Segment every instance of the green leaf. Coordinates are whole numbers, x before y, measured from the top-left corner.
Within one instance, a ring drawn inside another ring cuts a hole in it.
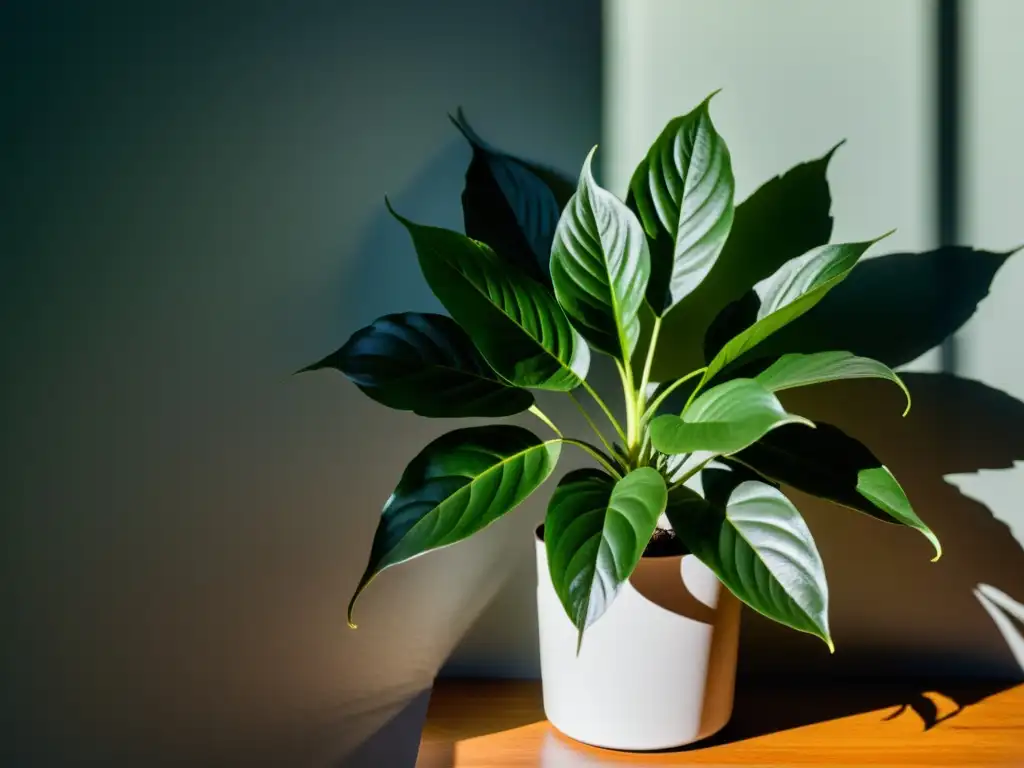
[[[567,474],[553,493],[544,523],[544,537],[550,573],[555,590],[570,619],[579,631],[579,644],[585,630],[604,614],[639,562],[666,505],[667,491],[663,477],[653,468],[645,467],[634,470],[617,482],[603,472],[592,469],[582,469]]]
[[[753,379],[735,379],[714,387],[703,393],[679,416],[669,414],[657,417],[650,424],[651,443],[656,450],[669,455],[705,451],[718,455],[735,453],[752,444],[770,431],[787,424],[798,424],[813,427],[813,423],[802,417],[788,413],[774,395]]]
[[[337,351],[303,370],[337,369],[374,400],[393,409],[411,411],[423,417],[503,417],[527,410],[534,402],[534,396],[526,390],[512,387],[499,379],[482,358],[469,337],[455,321],[443,315],[411,312],[384,316],[358,331]]]
[[[818,422],[814,431],[786,426],[769,434],[732,458],[770,479],[809,494],[866,514],[885,522],[905,525],[921,533],[935,547],[935,561],[941,556],[942,549],[938,538],[914,511],[906,495],[893,475],[867,447],[834,425]]]
[[[713,267],[728,238],[734,216],[734,182],[730,156],[726,145],[713,126],[709,113],[710,97],[690,113],[670,121],[633,174],[627,204],[636,212],[653,243],[651,249],[651,277],[647,291],[647,299],[656,314],[662,315],[693,291]]]
[[[818,306],[774,336],[758,353],[773,357],[786,352],[808,353],[841,349],[882,361],[893,368],[909,363],[940,344],[968,321],[988,294],[997,275],[1012,253],[1000,253],[953,246],[926,252],[885,254],[866,260]]]
[[[646,238],[641,224],[629,209],[611,193],[597,185],[591,171],[593,149],[584,162],[577,192],[571,199],[558,224],[552,250],[551,275],[556,297],[575,327],[594,348],[627,363],[635,348],[640,330],[639,314],[650,271],[650,259]]]
[[[398,215],[389,205],[389,210],[409,231],[418,254],[421,270],[430,288],[461,327],[465,329],[490,366],[504,379],[518,386],[568,392],[580,385],[589,368],[590,352],[579,333],[574,330],[552,294],[526,274],[501,261],[488,246],[449,230],[416,224]]]
[[[472,146],[473,156],[467,171],[462,200],[466,236],[490,245],[498,256],[543,282],[550,282],[548,265],[552,242],[560,213],[573,192],[573,183],[555,171],[530,163],[502,152],[489,145],[471,128],[460,108],[452,121]]]
[[[867,249],[881,238],[865,242],[824,246],[788,262],[773,275],[753,286],[760,303],[755,323],[726,343],[710,362],[702,379],[703,383],[775,332],[811,309],[833,288],[844,280]]]
[[[458,542],[481,530],[514,508],[542,484],[554,468],[561,449],[560,440],[542,441],[526,429],[508,424],[460,429],[446,434],[431,443],[408,465],[392,495],[384,507],[374,539],[368,564],[348,606],[348,620],[352,627],[352,612],[356,599],[377,574],[388,568],[423,554]]]
[[[756,377],[757,381],[772,392],[815,384],[846,379],[879,378],[891,381],[901,388],[906,398],[905,416],[909,411],[911,404],[910,393],[898,375],[884,364],[873,359],[856,356],[849,352],[835,351],[812,354],[788,354],[783,356]]]
[[[711,356],[701,356],[701,344],[711,323],[726,306],[738,299],[758,282],[770,276],[786,262],[828,242],[832,232],[831,201],[826,173],[836,146],[821,158],[795,166],[784,174],[770,179],[736,207],[733,224],[727,241],[712,270],[696,289],[664,316],[660,337],[662,342],[654,363],[653,377],[657,382],[677,378],[702,365]],[[830,345],[825,349],[848,348],[842,345]]]
[[[673,489],[666,512],[671,524],[686,548],[707,565],[733,594],[756,611],[777,622],[821,638],[834,651],[828,621],[828,589],[822,561],[808,527],[793,504],[776,488],[757,481],[746,480],[726,485],[727,493],[709,494],[708,501],[684,485]]]

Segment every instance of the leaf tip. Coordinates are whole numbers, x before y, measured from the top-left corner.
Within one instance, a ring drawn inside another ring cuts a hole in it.
[[[822,156],[821,160],[827,165],[836,153],[847,141],[847,139],[843,138],[832,147]]]
[[[579,181],[581,185],[585,183],[594,184],[595,182],[592,172],[592,162],[598,148],[598,145],[595,144],[588,153],[581,169]]]
[[[713,98],[723,90],[722,88],[718,88],[713,91],[706,97],[702,103],[703,107],[707,108]]]
[[[830,654],[835,654],[835,646],[833,641],[829,635],[827,635],[823,638],[826,643],[828,647]]]
[[[346,613],[346,619],[348,627],[353,630],[358,628],[356,623],[353,620],[353,612],[355,603],[359,596],[360,592],[358,589],[349,602]]]
[[[391,216],[408,228],[411,223],[409,220],[399,214],[394,208],[387,194],[385,194],[384,199],[386,207]]]
[[[470,145],[475,149],[482,148],[483,142],[469,124],[462,107],[458,105],[454,117],[450,112],[448,115],[449,119]]]
[[[899,387],[905,396],[906,404],[903,412],[901,417],[905,418],[910,412],[912,404],[912,398],[909,390],[897,373],[895,376],[895,382]]]
[[[870,244],[875,244],[889,237],[897,231],[895,227],[880,236],[872,240]]]
[[[940,541],[933,534],[930,538],[931,542],[935,549],[935,556],[931,558],[930,562],[934,563],[939,561],[942,556],[943,552],[942,546]]]

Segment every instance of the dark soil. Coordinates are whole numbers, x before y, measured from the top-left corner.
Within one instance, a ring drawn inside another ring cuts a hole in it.
[[[685,547],[677,537],[674,531],[657,528],[655,532],[644,551],[643,557],[661,557],[685,555],[687,551]],[[540,525],[537,530],[537,537],[543,541],[544,535],[544,526]]]
[[[683,544],[672,530],[666,530],[658,528],[653,535],[644,552],[644,557],[660,557],[684,555],[688,552]]]

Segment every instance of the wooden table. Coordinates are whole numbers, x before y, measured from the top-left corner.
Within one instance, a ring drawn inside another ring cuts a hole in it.
[[[738,689],[733,718],[725,730],[705,744],[672,752],[630,754],[598,749],[575,742],[557,732],[544,718],[539,681],[462,681],[440,680],[434,685],[416,768],[515,768],[521,766],[560,768],[684,765],[755,766],[960,766],[1024,766],[1024,685],[995,684],[899,685],[845,684],[841,686],[785,688],[780,685]]]

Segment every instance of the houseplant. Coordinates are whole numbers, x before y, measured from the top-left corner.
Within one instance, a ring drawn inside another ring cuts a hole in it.
[[[594,181],[591,150],[574,185],[552,171],[497,151],[474,133],[461,114],[453,120],[473,148],[462,201],[466,234],[415,223],[386,206],[410,234],[425,280],[451,316],[411,312],[381,317],[309,369],[337,368],[376,402],[427,417],[505,417],[529,410],[554,433],[547,440],[520,426],[502,424],[455,429],[432,442],[409,464],[382,512],[367,566],[348,607],[350,625],[355,600],[378,574],[391,566],[463,540],[512,510],[552,474],[564,445],[583,450],[596,466],[567,473],[556,486],[537,537],[539,614],[545,709],[553,724],[572,737],[602,746],[631,749],[667,748],[705,737],[726,723],[731,707],[739,601],[789,627],[815,635],[832,648],[827,616],[828,592],[822,562],[806,524],[779,486],[790,486],[881,519],[919,530],[941,555],[938,539],[917,516],[895,478],[861,443],[837,429],[786,411],[777,392],[840,379],[881,377],[906,390],[896,373],[880,362],[843,351],[763,356],[761,342],[817,305],[877,240],[818,246],[756,280],[734,261],[724,279],[715,267],[734,227],[734,185],[728,148],[710,120],[710,97],[692,111],[669,122],[636,169],[624,203]],[[653,382],[654,358],[674,351],[658,342],[668,313],[691,310],[696,296],[715,319],[702,330],[701,361],[681,377]],[[536,404],[532,390],[566,393],[584,414],[597,442],[567,436]],[[587,379],[592,350],[612,358],[623,387],[624,424]],[[598,410],[587,411],[576,392],[585,393]]]

